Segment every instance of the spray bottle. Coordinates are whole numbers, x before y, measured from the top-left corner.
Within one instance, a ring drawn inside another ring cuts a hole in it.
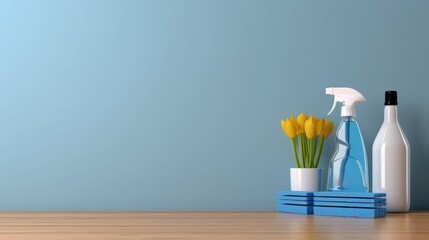
[[[335,141],[336,143],[336,150],[329,164],[328,179],[328,191],[343,191],[364,192],[368,192],[368,167],[366,150],[360,129],[358,123],[355,119],[355,104],[359,102],[364,102],[366,101],[363,95],[357,91],[351,88],[340,88],[333,87],[329,88],[326,88],[326,94],[330,95],[334,95],[334,103],[331,110],[327,115],[331,114],[338,102],[342,103],[341,114],[341,120],[336,131]]]

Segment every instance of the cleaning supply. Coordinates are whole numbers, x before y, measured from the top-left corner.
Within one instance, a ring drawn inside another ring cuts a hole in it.
[[[339,207],[326,207],[314,206],[313,209],[313,215],[332,216],[352,217],[365,218],[378,218],[385,217],[386,215],[386,208],[381,207],[371,208],[361,208]]]
[[[337,208],[342,207],[351,208],[369,208],[373,209],[378,208],[384,208],[386,205],[386,193],[352,192],[348,192],[332,191],[330,192],[315,192],[313,199],[313,205],[320,207],[332,207]]]
[[[351,88],[342,88],[332,87],[330,88],[326,88],[326,94],[334,96],[334,103],[331,110],[328,115],[335,109],[336,103],[342,103],[341,112],[341,120],[336,132],[336,151],[332,159],[329,164],[328,179],[328,191],[369,192],[368,183],[367,157],[365,147],[361,132],[358,123],[355,119],[355,104],[357,103],[366,101],[363,95],[357,91]]]
[[[325,192],[315,192],[313,193],[313,197],[322,197],[337,198],[352,199],[361,199],[365,198],[368,199],[381,198],[386,197],[386,193],[370,192],[331,192],[327,191]]]
[[[332,201],[334,202],[321,201],[317,201],[315,204],[313,201],[314,206],[318,206],[331,207],[329,206],[336,207],[346,207],[365,208],[373,208],[382,207],[386,206],[386,202],[378,202],[368,203],[348,202],[338,202]]]
[[[287,191],[287,192],[278,192],[277,211],[300,214],[308,214],[332,216],[367,218],[373,218],[384,217],[386,214],[386,193],[347,192],[334,191],[330,192],[309,192]]]
[[[313,214],[317,215],[332,216],[354,217],[365,218],[377,218],[386,216],[386,193],[353,192],[349,192],[334,191],[330,192],[315,192],[313,199]]]
[[[351,199],[347,199],[350,200],[347,202],[360,203],[386,203],[386,199],[384,198],[355,198]],[[340,197],[315,197],[314,196],[313,201],[324,202],[344,202],[344,198]]]
[[[397,111],[397,91],[385,91],[384,121],[375,139],[373,146],[373,152],[372,163],[373,161],[372,187],[373,191],[382,192],[387,193],[387,212],[407,212],[410,207],[410,147],[407,139],[398,122]]]
[[[313,192],[299,191],[280,191],[277,195],[277,211],[281,212],[285,212],[299,214],[313,214]]]
[[[277,207],[277,211],[282,212],[293,213],[297,214],[312,215],[313,213],[313,206],[311,205],[306,206],[304,205],[295,205],[283,204],[279,204]]]

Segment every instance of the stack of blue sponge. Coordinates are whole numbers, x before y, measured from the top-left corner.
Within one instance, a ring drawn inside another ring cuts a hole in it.
[[[285,212],[303,214],[310,214],[332,216],[361,217],[362,218],[373,218],[384,217],[386,214],[386,193],[373,193],[351,192],[312,192],[290,191],[278,192],[278,201],[277,210],[281,212]]]
[[[285,212],[303,214],[313,214],[313,192],[295,191],[285,191],[287,192],[280,191],[282,192],[278,192],[277,200],[278,200],[277,210],[281,212]]]

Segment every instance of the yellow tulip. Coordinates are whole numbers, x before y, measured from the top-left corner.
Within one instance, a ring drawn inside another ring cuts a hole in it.
[[[305,129],[305,123],[308,118],[306,114],[302,113],[300,113],[297,119],[297,134],[301,134],[304,133]]]
[[[305,133],[308,139],[311,139],[315,137],[316,133],[316,129],[315,120],[314,116],[311,116],[310,118],[305,121]]]
[[[286,121],[282,119],[281,120],[281,127],[284,133],[286,134]]]
[[[290,118],[289,118],[291,121],[296,130],[296,134],[298,134],[298,125],[297,120],[293,114],[292,114]]]
[[[327,138],[330,134],[333,129],[334,125],[334,122],[329,122],[326,118],[325,120],[325,124],[324,128],[323,133],[324,138]]]
[[[311,115],[311,117],[313,117],[313,121],[314,125],[316,128],[317,131],[317,126],[319,121],[320,120],[315,117],[314,116],[315,115]]]
[[[317,124],[316,131],[318,136],[321,136],[323,133],[324,128],[325,124],[325,120],[327,119],[320,119]]]
[[[287,136],[291,139],[295,138],[296,136],[296,128],[293,124],[291,120],[288,118],[285,120],[287,121],[281,120],[281,125],[283,130]]]
[[[296,137],[296,125],[294,125],[293,121],[289,119],[287,119],[286,122],[286,130],[288,134],[288,137],[292,139]]]

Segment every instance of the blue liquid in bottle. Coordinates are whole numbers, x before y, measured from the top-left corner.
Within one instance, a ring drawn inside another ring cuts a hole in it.
[[[357,121],[352,117],[347,116],[342,118],[339,126],[336,132],[336,141],[337,149],[329,165],[328,180],[328,191],[343,191],[364,192],[368,192],[368,181],[367,158],[364,142]]]

